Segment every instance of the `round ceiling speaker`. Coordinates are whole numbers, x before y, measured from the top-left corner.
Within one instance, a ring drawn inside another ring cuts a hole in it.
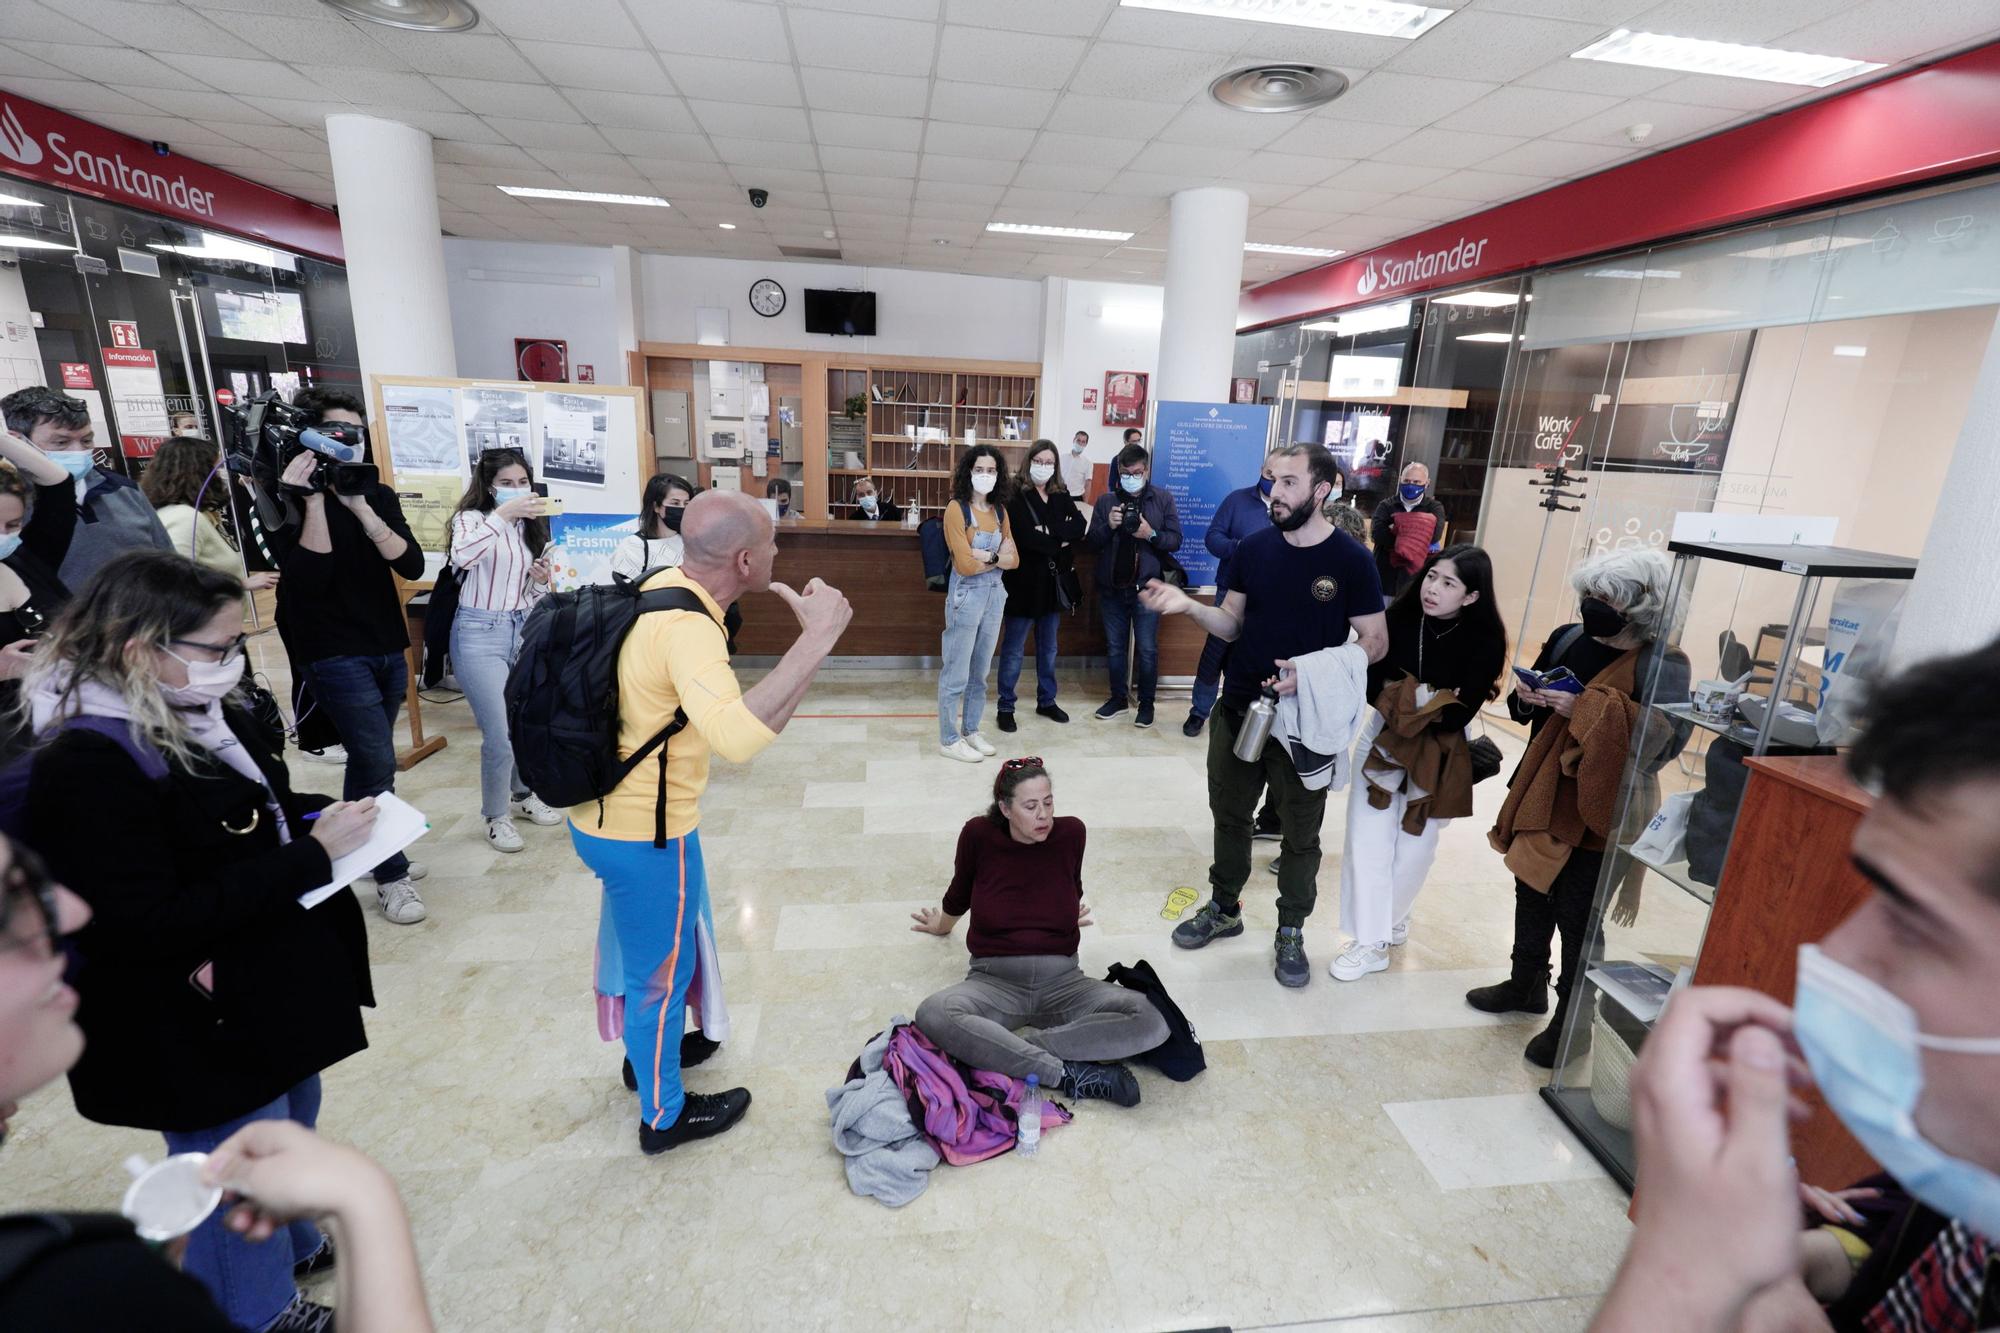
[[[1305,64],[1266,64],[1243,68],[1220,75],[1209,86],[1209,96],[1223,105],[1246,112],[1277,113],[1301,111],[1327,104],[1342,95],[1350,85],[1349,79],[1338,71]]]
[[[467,0],[321,0],[329,7],[350,18],[412,31],[444,33],[460,32],[473,28],[479,21],[479,14]]]

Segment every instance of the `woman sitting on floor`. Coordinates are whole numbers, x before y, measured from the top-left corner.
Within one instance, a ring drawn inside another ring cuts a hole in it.
[[[1019,1078],[1037,1074],[1042,1088],[1080,1099],[1100,1098],[1130,1107],[1141,1099],[1135,1076],[1116,1060],[1158,1047],[1168,1036],[1167,1024],[1152,1001],[1139,992],[1085,976],[1077,964],[1080,928],[1092,921],[1080,887],[1086,830],[1080,819],[1055,817],[1051,780],[1039,757],[1006,760],[994,784],[994,804],[960,830],[954,874],[940,907],[913,912],[914,930],[948,937],[967,910],[974,914],[967,941],[972,957],[969,977],[921,1002],[915,1021],[919,1030],[945,1052],[970,1066]],[[1016,1035],[1024,1025],[1039,1029],[1030,1037]]]

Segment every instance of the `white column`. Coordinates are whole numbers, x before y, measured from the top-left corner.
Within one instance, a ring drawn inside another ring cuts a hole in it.
[[[357,114],[334,114],[326,122],[332,160],[353,317],[363,375],[457,376],[457,367],[441,237],[432,141],[427,133],[402,124]]]
[[[1894,653],[1898,665],[1975,649],[2000,635],[2000,582],[1993,577],[1994,515],[2000,513],[2000,326],[1989,340],[1977,380],[1904,609]]]
[[[620,363],[612,377],[602,377],[603,382],[622,385],[632,383],[629,372],[629,354],[637,351],[645,336],[640,258],[632,246],[611,246],[614,300]]]
[[[1151,394],[1152,400],[1227,402],[1231,376],[1236,323],[1249,202],[1246,193],[1230,188],[1207,187],[1182,191],[1172,196],[1158,372]]]
[[[1069,279],[1059,276],[1047,276],[1042,281],[1042,316],[1041,373],[1035,413],[1035,435],[1039,438],[1052,438],[1066,451],[1068,444],[1067,438],[1059,438],[1062,411],[1070,402],[1071,391],[1066,381],[1065,342]]]

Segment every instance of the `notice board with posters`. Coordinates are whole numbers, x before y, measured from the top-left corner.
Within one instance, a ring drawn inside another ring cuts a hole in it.
[[[565,531],[583,534],[637,517],[644,485],[654,466],[641,389],[598,385],[389,376],[370,376],[371,437],[384,482],[393,487],[426,557],[424,584],[434,580],[448,554],[450,517],[470,483],[477,457],[489,448],[514,448],[526,454],[534,481],[546,484],[550,498],[561,503],[563,519],[551,519],[556,544],[556,585],[574,586],[594,563],[595,547],[570,553],[562,544]]]
[[[1273,409],[1270,405],[1161,401],[1155,404],[1152,482],[1173,496],[1183,532],[1183,543],[1175,555],[1186,572],[1189,589],[1214,586],[1217,561],[1203,542],[1218,505],[1229,492],[1257,483],[1271,436]]]

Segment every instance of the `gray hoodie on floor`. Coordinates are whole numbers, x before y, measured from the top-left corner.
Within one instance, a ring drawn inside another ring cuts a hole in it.
[[[916,1128],[900,1090],[881,1066],[892,1029],[910,1021],[899,1014],[864,1049],[858,1061],[863,1076],[825,1093],[830,1112],[834,1145],[843,1155],[851,1191],[859,1195],[871,1196],[892,1207],[901,1207],[925,1191],[930,1171],[941,1161],[938,1153]]]

